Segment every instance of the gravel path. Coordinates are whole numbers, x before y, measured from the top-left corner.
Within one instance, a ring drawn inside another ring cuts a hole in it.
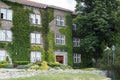
[[[25,70],[23,69],[0,69],[0,80],[1,80],[5,79],[3,80],[10,78],[15,78],[24,77],[28,77],[40,75],[54,74],[65,73],[78,73],[82,74],[83,73],[87,73],[99,75],[105,76],[106,75],[106,71],[101,71],[97,70],[91,71],[75,70],[55,70],[41,71]]]

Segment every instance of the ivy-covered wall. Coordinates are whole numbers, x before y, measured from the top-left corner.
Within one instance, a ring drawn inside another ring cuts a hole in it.
[[[63,28],[59,29],[60,33],[66,36],[66,45],[55,45],[55,36],[54,32],[50,31],[48,35],[49,43],[49,49],[48,50],[49,56],[48,60],[49,59],[48,61],[54,61],[55,60],[55,56],[54,53],[53,55],[54,51],[59,50],[63,50],[67,52],[68,54],[68,65],[73,66],[73,54],[72,56],[73,50],[73,46],[72,42],[73,44],[72,39],[72,28],[71,30],[72,22],[72,16],[69,14],[68,13],[65,17],[66,22],[65,20],[66,25],[65,28]]]
[[[43,32],[44,28],[43,27],[33,26],[30,24],[29,17],[30,13],[33,13],[33,11],[28,9],[25,9],[23,5],[18,3],[12,3],[6,0],[7,1],[3,0],[1,0],[5,3],[10,6],[11,6],[11,7],[13,11],[13,28],[12,26],[11,30],[13,34],[13,41],[11,43],[7,43],[9,44],[5,46],[5,45],[0,46],[3,47],[9,52],[9,54],[11,57],[14,63],[14,61],[30,61],[30,51],[40,51],[42,54],[42,60],[45,60],[45,54],[44,56],[45,52],[44,49],[39,46],[36,45],[32,46],[31,47],[30,38],[30,33],[34,31],[41,32],[43,33],[44,31]]]
[[[0,48],[2,48],[7,49],[7,50],[12,58],[13,62],[16,61],[30,61],[30,51],[40,51],[42,55],[42,60],[45,60],[49,62],[54,62],[55,60],[55,56],[54,51],[58,50],[59,49],[63,50],[67,52],[68,52],[68,65],[73,66],[73,58],[72,54],[73,50],[72,43],[72,28],[71,30],[72,22],[72,18],[71,14],[67,14],[65,18],[66,20],[66,26],[65,28],[61,28],[59,31],[66,36],[66,45],[60,46],[56,46],[55,44],[54,37],[55,39],[54,32],[50,31],[50,29],[48,29],[52,26],[49,26],[49,24],[54,18],[54,9],[49,8],[45,9],[41,9],[39,10],[41,15],[42,26],[40,27],[31,25],[29,21],[29,14],[34,12],[32,10],[24,8],[25,7],[21,4],[17,3],[13,3],[6,0],[1,0],[5,3],[10,6],[13,11],[13,28],[12,26],[11,30],[13,34],[13,41],[10,43],[0,43]],[[43,48],[37,45],[32,45],[31,47],[30,38],[30,33],[34,31],[36,31],[42,33],[43,43]]]

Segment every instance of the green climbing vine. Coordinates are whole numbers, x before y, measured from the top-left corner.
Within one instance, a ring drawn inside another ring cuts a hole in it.
[[[45,50],[45,59],[46,61],[49,61],[50,59],[49,57],[50,55],[49,54],[51,54],[48,50],[49,50],[50,44],[49,44],[49,38],[48,38],[48,34],[49,34],[49,23],[54,19],[54,10],[53,9],[47,9],[47,10],[40,10],[40,12],[42,17],[42,26],[44,27],[42,28],[42,36],[44,41],[43,43],[44,43],[44,50]],[[53,54],[53,53],[52,54]]]
[[[72,54],[73,50],[72,52],[73,49],[72,44],[72,39],[71,35],[72,37],[72,32],[71,28],[72,24],[71,21],[72,23],[72,16],[69,14],[67,14],[66,17],[66,27],[65,28],[61,28],[59,31],[66,36],[66,45],[55,45],[55,38],[54,40],[55,36],[54,32],[50,31],[52,32],[49,32],[48,36],[49,42],[49,50],[48,51],[49,55],[49,59],[48,57],[49,61],[55,61],[55,55],[53,54],[54,52],[55,51],[59,49],[59,50],[63,50],[67,52],[68,52],[68,65],[73,66],[73,61],[72,63],[73,59]]]
[[[44,49],[43,49],[40,47],[36,45],[31,47],[30,38],[30,33],[34,31],[41,32],[43,30],[42,27],[34,26],[30,24],[29,19],[29,14],[34,12],[31,10],[25,9],[22,4],[17,3],[13,3],[9,1],[5,0],[1,0],[5,3],[10,6],[11,6],[11,7],[13,11],[13,28],[12,26],[11,30],[13,34],[13,41],[6,46],[4,46],[8,49],[7,50],[11,56],[13,61],[13,62],[18,61],[30,61],[30,51],[41,51],[42,55],[43,55],[42,58],[44,61]],[[2,47],[4,47],[3,45]]]
[[[12,58],[13,62],[18,61],[30,61],[30,51],[40,51],[42,55],[42,60],[45,60],[49,62],[54,62],[55,60],[55,56],[54,51],[58,50],[59,49],[63,50],[68,52],[68,64],[72,66],[73,65],[72,54],[72,37],[71,25],[72,27],[72,16],[70,14],[66,15],[66,27],[61,29],[60,28],[60,32],[66,36],[66,45],[62,46],[56,46],[54,40],[54,32],[52,32],[48,29],[50,28],[49,24],[54,18],[54,9],[48,9],[50,8],[43,10],[45,9],[40,9],[40,10],[42,25],[38,27],[38,26],[31,25],[29,21],[29,14],[32,13],[33,13],[33,11],[29,9],[25,9],[23,5],[18,3],[13,3],[7,0],[1,0],[5,3],[10,6],[13,11],[13,28],[12,26],[11,30],[13,34],[13,41],[10,43],[0,43],[0,48],[4,48],[8,51]],[[30,33],[34,31],[36,31],[42,33],[43,43],[43,48],[37,45],[32,45],[31,47],[30,38]]]
[[[71,21],[72,23],[72,16],[69,14],[67,14],[65,20],[66,18],[66,28],[64,29],[65,28],[60,29],[60,32],[66,36],[66,46],[63,47],[63,45],[61,48],[64,50],[67,50],[68,54],[68,65],[73,66],[73,56],[72,52],[73,54],[73,49],[72,36],[72,28],[71,30],[72,26],[71,28],[72,24]],[[60,48],[60,47],[59,47],[59,48]]]

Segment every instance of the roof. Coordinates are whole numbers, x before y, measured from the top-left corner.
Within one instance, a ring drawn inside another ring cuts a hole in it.
[[[47,8],[47,5],[40,3],[35,2],[27,0],[10,0],[8,1],[20,3],[26,5],[35,7],[42,8]]]
[[[52,8],[65,11],[72,12],[74,11],[67,9],[60,7],[52,5],[48,5],[49,8]]]
[[[52,5],[48,5],[41,3],[34,2],[29,0],[8,0],[12,2],[16,2],[29,6],[31,6],[39,8],[51,8],[60,10],[69,12],[73,13],[71,12],[74,12],[68,9],[63,8]]]

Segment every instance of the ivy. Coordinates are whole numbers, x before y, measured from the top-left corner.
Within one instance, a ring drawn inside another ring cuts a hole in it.
[[[55,43],[54,42],[54,32],[49,32],[48,35],[49,48],[47,52],[48,54],[48,62],[55,62],[54,47]]]
[[[10,49],[13,51],[11,51],[12,53],[12,57],[13,61],[23,61],[21,60],[25,61],[29,61],[30,59],[30,53],[29,49],[31,45],[30,42],[30,33],[32,32],[30,28],[31,28],[29,20],[29,15],[30,11],[28,9],[24,9],[24,8],[18,6],[14,6],[13,11],[14,9],[13,18],[13,25],[14,25],[11,29],[13,33],[13,43],[10,45],[14,48]]]
[[[14,13],[13,14],[13,28],[12,26],[11,30],[13,34],[13,40],[12,42],[7,44],[1,43],[0,44],[1,45],[0,47],[6,48],[10,55],[13,60],[13,62],[18,61],[30,61],[30,51],[40,51],[42,55],[42,60],[45,60],[49,62],[55,62],[55,56],[54,51],[59,50],[57,49],[63,50],[67,52],[68,52],[68,63],[71,67],[73,65],[72,54],[72,37],[71,25],[72,27],[72,16],[70,14],[66,15],[66,27],[62,29],[60,29],[60,32],[66,36],[66,45],[56,46],[54,42],[54,32],[51,32],[49,29],[49,24],[54,18],[54,9],[46,9],[44,10],[40,9],[41,16],[42,26],[34,26],[30,24],[29,19],[29,14],[32,13],[33,13],[33,11],[28,9],[25,9],[23,5],[18,3],[13,3],[7,0],[1,0],[12,8]],[[30,33],[34,31],[40,32],[42,33],[43,43],[44,44],[42,49],[40,46],[36,45],[31,46],[30,39]]]
[[[4,49],[5,47],[6,49],[7,43],[3,42],[0,42],[0,48]]]
[[[44,42],[43,41],[44,45],[45,55],[45,60],[49,62],[49,61],[53,62],[54,60],[54,59],[50,57],[52,57],[51,54],[53,54],[53,51],[52,51],[48,48],[51,47],[49,40],[50,40],[48,36],[49,36],[49,24],[54,18],[54,10],[52,9],[49,9],[45,10],[40,10],[40,11],[42,18],[42,26],[44,26],[42,30],[42,34]]]
[[[66,46],[63,47],[63,45],[61,48],[65,48],[63,50],[67,51],[66,50],[68,51],[68,65],[73,66],[73,61],[72,63],[73,59],[73,53],[72,55],[73,51],[73,48],[72,39],[71,35],[72,37],[72,31],[71,26],[72,28],[72,22],[71,24],[72,20],[72,16],[69,14],[67,14],[66,17],[66,28],[65,29],[63,28],[59,30],[60,32],[66,36]],[[59,47],[60,49],[60,45]]]
[[[11,30],[13,34],[13,39],[12,43],[8,43],[7,47],[6,48],[9,53],[9,54],[12,58],[13,62],[18,61],[30,61],[30,51],[35,50],[36,46],[35,45],[33,49],[33,47],[31,47],[30,38],[30,33],[34,31],[41,32],[43,30],[42,27],[34,26],[31,25],[29,21],[29,15],[32,11],[33,10],[24,9],[23,5],[18,3],[13,3],[9,1],[3,0],[1,0],[5,3],[10,6],[11,6],[11,7],[13,11],[13,28],[12,26]],[[44,49],[43,49],[39,47],[38,49],[37,47],[37,51],[41,51],[43,60],[44,60]]]

